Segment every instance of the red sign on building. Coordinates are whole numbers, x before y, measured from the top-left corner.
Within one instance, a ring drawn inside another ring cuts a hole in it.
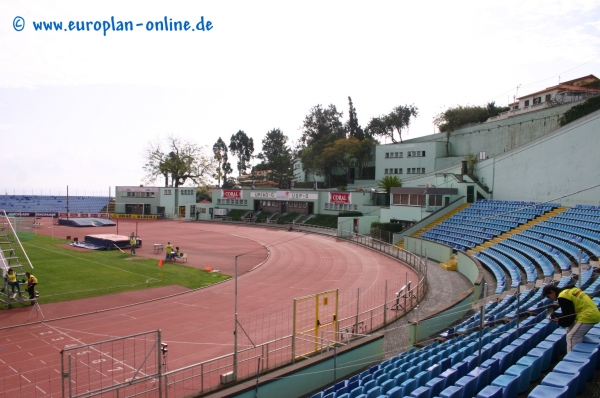
[[[223,189],[222,192],[222,197],[220,198],[229,199],[241,199],[242,195],[242,190],[228,189]]]
[[[351,197],[350,193],[346,192],[330,192],[329,195],[329,201],[330,203],[341,204],[350,204],[351,202]]]

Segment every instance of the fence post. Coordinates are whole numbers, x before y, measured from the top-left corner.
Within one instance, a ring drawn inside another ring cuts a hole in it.
[[[357,307],[355,323],[355,334],[358,334],[359,319],[360,303],[360,288],[358,288],[357,291]]]
[[[383,317],[383,324],[386,325],[387,323],[387,303],[388,285],[388,281],[386,277],[385,284],[384,300]]]

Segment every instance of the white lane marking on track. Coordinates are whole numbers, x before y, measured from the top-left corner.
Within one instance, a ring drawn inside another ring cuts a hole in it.
[[[32,382],[28,379],[22,374],[21,373],[21,377],[27,381],[29,383],[30,383]]]
[[[131,318],[132,319],[138,319],[134,317],[126,314],[120,314],[120,315]]]
[[[10,366],[8,366],[9,368],[10,369],[14,371],[16,373],[18,373],[15,369]]]
[[[40,388],[40,387],[36,385],[36,388],[39,390],[44,394],[46,394],[46,392]]]

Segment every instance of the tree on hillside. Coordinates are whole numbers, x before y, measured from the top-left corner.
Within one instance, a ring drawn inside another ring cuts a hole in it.
[[[384,176],[383,179],[378,182],[378,187],[384,189],[387,194],[391,194],[391,188],[396,187],[401,187],[402,185],[402,181],[396,176]]]
[[[458,106],[449,108],[435,117],[434,123],[438,128],[440,132],[446,132],[446,156],[449,156],[449,141],[452,132],[465,125],[473,123],[484,123],[488,118],[496,116],[502,112],[509,110],[509,107],[499,107],[495,106],[495,102],[489,102],[486,107],[474,106]]]
[[[213,146],[213,150],[214,156],[218,164],[216,168],[216,172],[214,178],[218,179],[218,186],[221,186],[221,179],[225,180],[228,173],[224,173],[223,165],[228,162],[228,150],[227,146],[220,136],[217,141]]]
[[[338,111],[334,105],[330,104],[327,108],[323,108],[321,104],[312,108],[303,123],[302,132],[297,149],[300,155],[305,173],[306,172],[326,173],[325,164],[320,157],[326,145],[338,139],[345,138],[346,134],[342,120],[343,113]]]
[[[418,117],[418,108],[413,105],[396,106],[387,116],[387,123],[395,129],[399,137],[401,143],[402,141],[402,131],[410,127],[411,117]],[[393,142],[395,142],[393,134],[391,137]]]
[[[362,128],[358,122],[356,111],[353,104],[351,97],[349,95],[348,99],[349,103],[349,118],[345,126],[349,137],[354,137],[361,141],[365,138],[365,133]]]
[[[402,132],[410,127],[411,117],[418,117],[418,108],[413,105],[396,106],[389,114],[376,117],[371,119],[366,129],[367,133],[373,136],[389,137],[394,143],[396,142],[395,133],[397,133],[401,143],[402,141]]]
[[[174,136],[168,136],[166,145],[159,142],[151,142],[147,144],[144,156],[146,162],[143,167],[147,174],[144,179],[146,183],[151,184],[155,183],[158,178],[164,178],[164,187],[177,187],[182,186],[190,181],[197,185],[204,184],[209,177],[213,175],[215,166],[213,157],[208,155],[205,147],[186,141]]]
[[[266,134],[262,141],[262,151],[257,157],[262,160],[260,169],[265,170],[270,170],[267,178],[273,181],[282,182],[291,179],[293,175],[292,168],[292,157],[291,150],[287,144],[288,137],[283,134],[280,129],[273,129]]]
[[[250,167],[249,163],[252,158],[252,156],[254,149],[253,139],[247,136],[245,132],[240,129],[236,134],[232,135],[230,141],[229,149],[237,158],[237,162],[238,176],[241,176]]]

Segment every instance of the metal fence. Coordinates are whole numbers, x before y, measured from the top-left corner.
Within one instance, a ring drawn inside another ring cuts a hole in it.
[[[393,257],[410,266],[417,273],[409,272],[366,289],[346,292],[340,295],[338,301],[338,311],[339,317],[337,331],[323,331],[317,340],[322,352],[336,345],[346,344],[350,341],[373,332],[403,316],[415,307],[425,295],[427,290],[426,270],[427,266],[426,259],[408,252],[391,247],[390,245],[367,236],[349,234],[343,238],[371,248]],[[240,327],[238,347],[242,347],[237,353],[237,380],[250,379],[273,369],[296,362],[301,353],[294,351],[294,339],[304,339],[314,344],[315,335],[293,335],[293,307],[278,310],[239,319]],[[166,373],[164,385],[166,389],[165,396],[174,397],[181,397],[191,393],[205,393],[223,387],[226,382],[232,381],[234,369],[234,353]]]

